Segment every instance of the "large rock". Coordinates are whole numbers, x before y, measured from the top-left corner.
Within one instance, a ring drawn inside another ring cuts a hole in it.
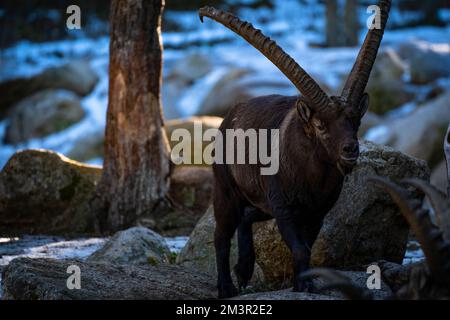
[[[168,264],[170,261],[170,251],[163,237],[151,230],[143,227],[135,227],[126,230],[117,232],[112,238],[107,241],[103,247],[88,257],[87,261],[92,262],[101,262],[117,264],[136,265],[150,264],[153,265]]]
[[[398,107],[414,98],[414,94],[406,85],[403,80],[404,75],[406,71],[406,66],[395,51],[391,49],[387,49],[379,54],[376,61],[367,86],[367,91],[370,96],[370,110],[377,114],[383,114]]]
[[[3,271],[3,299],[10,300],[178,300],[211,299],[216,298],[216,290],[213,279],[209,276],[175,265],[149,266],[126,266],[109,263],[94,263],[75,260],[60,260],[20,258],[12,261]],[[67,268],[72,265],[79,266],[81,273],[81,290],[68,290],[67,285],[68,277]]]
[[[39,74],[30,78],[23,78],[7,81],[0,84],[0,118],[3,118],[11,106],[24,98],[29,96],[36,92],[48,89],[64,89],[75,93],[82,96],[89,94],[93,89],[99,80],[98,76],[87,61],[77,60],[69,63],[63,66],[59,67],[50,68]]]
[[[197,270],[200,272],[210,274],[217,278],[216,261],[215,256],[214,239],[215,221],[213,208],[211,206],[197,224],[190,236],[189,240],[178,256],[176,261],[179,265]],[[235,236],[232,241],[230,257],[230,261],[232,268],[237,262],[237,237]],[[261,270],[257,264],[255,264],[255,272],[251,283],[254,285],[260,284],[263,280],[263,276]],[[233,276],[235,280],[234,273]]]
[[[395,149],[417,158],[427,160],[430,166],[433,167],[441,161],[443,153],[442,148],[444,138],[450,119],[450,108],[448,102],[450,99],[450,90],[447,90],[445,93],[430,101],[418,107],[413,113],[390,122],[374,128],[367,133],[366,138],[377,143],[389,145]]]
[[[342,192],[336,204],[326,217],[322,228],[312,249],[311,266],[325,266],[343,269],[361,266],[379,260],[386,260],[401,263],[405,252],[408,233],[408,227],[395,204],[386,193],[367,183],[366,178],[375,175],[385,176],[395,180],[410,177],[416,177],[425,180],[429,180],[429,171],[425,162],[405,155],[388,147],[379,146],[369,142],[361,142],[361,155],[354,170],[345,180]],[[266,279],[274,283],[286,283],[292,276],[291,256],[278,231],[277,224],[273,221],[255,224],[255,247],[258,265],[262,268]]]
[[[409,229],[406,222],[401,215],[397,206],[385,192],[366,181],[367,177],[376,175],[386,177],[393,180],[398,180],[406,178],[416,178],[429,181],[429,170],[425,162],[411,157],[389,148],[366,142],[361,144],[361,154],[356,167],[350,175],[346,177],[342,192],[337,202],[327,215],[317,239],[313,246],[311,264],[315,266],[324,266],[342,268],[349,268],[379,260],[385,260],[398,263],[402,262],[406,248]]]
[[[37,138],[46,136],[52,133],[60,131],[81,120],[84,116],[84,111],[76,94],[63,90],[44,90],[24,99],[14,106],[11,112],[5,134],[4,143],[11,144],[17,144],[33,138]]]
[[[87,166],[50,151],[36,150],[28,150],[14,155],[9,161],[0,175],[0,217],[4,223],[0,226],[0,231],[13,234],[30,233],[96,233],[95,221],[90,204],[91,196],[101,176],[101,167]],[[210,168],[187,166],[174,167],[171,178],[171,185],[168,196],[172,205],[167,211],[142,217],[135,224],[144,226],[166,236],[186,236],[190,234],[198,221],[210,204],[213,190],[213,176]]]
[[[61,155],[51,151],[41,150],[26,150],[15,153],[9,160],[0,173],[0,234],[4,235],[31,234],[53,234],[85,232],[90,232],[93,228],[93,220],[87,212],[81,212],[75,216],[65,216],[65,210],[75,208],[86,201],[94,190],[101,175],[101,169],[97,167],[84,165],[68,159]]]
[[[168,76],[170,78],[176,78],[186,82],[193,82],[204,76],[209,73],[212,69],[212,65],[210,59],[206,55],[195,53],[184,57],[175,62],[175,64],[172,70]]]
[[[264,274],[265,279],[270,283],[282,287],[287,287],[291,285],[293,272],[292,263],[292,256],[287,246],[282,239],[275,220],[270,220],[270,221],[259,223],[255,223],[253,227],[254,235],[254,242],[256,258],[257,263],[259,264]]]
[[[337,300],[341,300],[341,299],[334,297],[321,294],[317,294],[300,292],[293,292],[292,289],[285,289],[283,290],[274,291],[251,293],[242,295],[235,297],[229,300],[241,300],[264,301],[280,301],[278,300],[287,301],[316,301],[314,300],[322,301]]]
[[[441,46],[437,47],[432,44],[425,42],[414,41],[403,44],[400,48],[399,53],[402,58],[408,62],[411,79],[411,82],[419,84],[427,83],[435,81],[437,78],[450,76],[450,46]]]

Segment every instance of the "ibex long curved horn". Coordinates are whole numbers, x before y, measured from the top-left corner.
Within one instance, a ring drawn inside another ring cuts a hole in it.
[[[380,9],[380,29],[376,28],[369,30],[353,67],[342,92],[342,97],[346,98],[350,102],[350,105],[358,105],[364,93],[367,84],[381,43],[388,18],[391,5],[391,0],[380,0],[378,6]]]
[[[430,268],[431,274],[436,280],[445,283],[450,284],[450,243],[444,240],[441,232],[436,226],[432,224],[428,211],[421,208],[420,202],[410,198],[406,190],[401,188],[395,184],[383,178],[377,177],[371,177],[368,180],[387,191],[398,206],[402,214],[405,218],[417,237],[427,260],[428,267]]]
[[[446,159],[447,171],[447,177],[448,181],[447,192],[448,199],[450,199],[450,123],[448,129],[445,139],[444,144],[444,151]]]
[[[433,186],[421,180],[415,179],[406,179],[401,182],[407,184],[408,184],[422,191],[430,200],[431,204],[435,211],[437,223],[441,230],[443,231],[445,240],[450,241],[450,203],[446,197],[443,193]]]
[[[204,17],[208,17],[220,23],[240,36],[257,49],[275,65],[291,81],[304,97],[308,99],[312,104],[312,108],[319,112],[325,110],[329,103],[329,99],[327,95],[310,75],[274,41],[267,37],[259,30],[253,27],[250,23],[241,20],[237,17],[229,13],[210,7],[204,7],[199,10],[199,15],[202,22]]]

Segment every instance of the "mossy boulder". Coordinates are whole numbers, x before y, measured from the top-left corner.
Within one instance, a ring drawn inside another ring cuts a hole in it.
[[[97,183],[101,176],[101,168],[82,164],[71,160],[55,152],[44,150],[26,150],[15,153],[9,160],[0,173],[0,234],[5,235],[88,233],[93,231],[93,218],[89,216],[89,212],[80,210],[73,216],[74,209],[85,203],[95,189]]]

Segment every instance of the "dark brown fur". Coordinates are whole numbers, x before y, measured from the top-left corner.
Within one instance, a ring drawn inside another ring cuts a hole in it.
[[[225,129],[280,129],[280,165],[278,173],[272,176],[263,176],[260,172],[261,164],[252,165],[248,164],[237,165],[214,164],[215,188],[214,204],[216,223],[215,241],[219,275],[219,293],[221,297],[233,296],[236,292],[231,281],[229,266],[229,243],[236,229],[238,229],[239,261],[235,269],[241,287],[245,287],[252,275],[255,258],[254,252],[251,226],[253,222],[276,218],[279,228],[284,240],[292,251],[295,272],[298,276],[308,268],[310,249],[319,231],[323,218],[339,197],[345,173],[351,170],[358,155],[357,132],[361,118],[367,108],[368,99],[363,99],[361,106],[356,113],[340,99],[335,98],[326,113],[315,113],[309,109],[310,119],[302,119],[300,108],[305,107],[303,98],[272,95],[253,99],[246,103],[239,104],[232,108],[219,129],[225,138]],[[311,283],[302,281],[297,276],[293,288],[299,290],[312,290]],[[341,157],[354,159],[346,162]],[[315,126],[320,120],[320,130]],[[336,164],[341,163],[341,170]]]

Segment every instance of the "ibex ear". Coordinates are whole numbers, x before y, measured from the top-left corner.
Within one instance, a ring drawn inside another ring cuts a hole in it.
[[[310,107],[307,105],[305,101],[299,99],[296,104],[297,106],[297,110],[301,118],[307,123],[310,121],[312,115],[312,111]]]
[[[362,118],[365,114],[367,111],[369,107],[369,95],[366,93],[364,93],[363,97],[362,97],[358,107],[360,114],[360,118]]]

